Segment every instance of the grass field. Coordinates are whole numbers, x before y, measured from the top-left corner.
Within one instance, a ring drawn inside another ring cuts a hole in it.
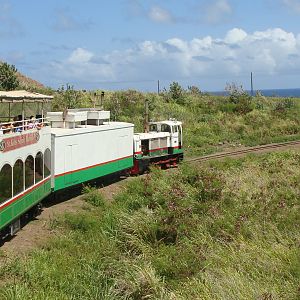
[[[192,167],[186,164],[169,172],[153,169],[151,174],[131,180],[123,191],[116,195],[114,201],[107,201],[97,189],[85,188],[85,200],[93,206],[80,214],[70,214],[52,222],[52,227],[61,232],[60,236],[51,241],[41,249],[36,250],[28,256],[6,263],[0,270],[1,282],[0,299],[227,299],[300,299],[300,223],[299,204],[300,156],[299,152],[284,152],[208,163],[199,167]]]
[[[84,213],[68,214],[52,221],[50,227],[60,234],[40,248],[27,255],[6,260],[4,253],[0,252],[3,263],[0,267],[0,299],[189,299],[257,299],[261,300],[286,299],[300,299],[300,205],[299,200],[300,154],[296,152],[284,152],[208,163],[198,167],[184,164],[177,169],[166,172],[155,169],[148,175],[131,180],[123,191],[116,195],[114,201],[107,201],[99,190],[85,187],[85,200],[91,204]],[[110,110],[113,119],[135,123],[137,132],[142,130],[145,99],[149,101],[151,119],[158,120],[173,118],[184,121],[184,148],[187,156],[200,155],[245,146],[300,139],[299,99],[266,98],[259,96],[251,98],[241,94],[236,97],[218,97],[187,91],[176,94],[166,91],[161,94],[142,94],[136,91],[106,92],[104,108]],[[93,95],[81,93],[74,102],[72,89],[67,100],[71,107],[93,106]],[[52,107],[59,111],[65,104],[65,99],[57,95]],[[29,108],[29,114],[38,112],[38,106]],[[12,113],[20,114],[19,108],[12,106]]]

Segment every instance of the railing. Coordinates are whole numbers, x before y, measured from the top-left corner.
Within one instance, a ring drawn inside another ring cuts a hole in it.
[[[36,119],[27,119],[14,121],[8,122],[0,123],[0,135],[3,134],[19,133],[32,129],[40,129],[45,126],[49,126],[49,121],[48,123],[47,118],[38,118]]]

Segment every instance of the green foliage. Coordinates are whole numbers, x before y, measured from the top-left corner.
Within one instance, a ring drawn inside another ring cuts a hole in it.
[[[69,109],[87,107],[91,107],[94,105],[92,97],[92,95],[83,91],[79,91],[75,90],[73,86],[67,84],[65,88],[65,85],[58,89],[58,90],[52,103],[52,110],[55,111],[64,111],[65,109]]]
[[[182,95],[184,104],[176,102],[170,97],[170,93],[167,91],[158,95],[153,93],[141,93],[137,91],[130,90],[128,91],[106,92],[104,102],[104,109],[111,110],[112,120],[119,120],[134,123],[136,132],[141,132],[143,128],[144,104],[146,99],[148,99],[150,108],[150,120],[162,120],[173,118],[183,121],[184,144],[186,156],[207,154],[218,151],[228,150],[241,145],[248,146],[288,140],[294,140],[300,138],[300,108],[298,99],[294,99],[291,104],[290,100],[271,98],[266,98],[260,95],[251,98],[248,94],[239,91],[231,97],[213,96],[201,93],[192,93],[186,90]],[[284,103],[285,110],[280,112],[274,108],[281,104],[276,103]]]
[[[288,110],[294,108],[295,104],[295,102],[290,98],[286,98],[276,102],[275,104],[274,111],[278,113],[284,113]]]
[[[176,82],[171,85],[170,91],[165,91],[158,95],[154,93],[143,93],[133,90],[110,92],[105,92],[103,108],[111,111],[111,119],[134,123],[136,132],[141,132],[143,128],[144,111],[145,99],[149,100],[150,120],[159,121],[174,118],[183,122],[183,135],[185,154],[189,156],[208,154],[219,151],[229,150],[241,146],[248,146],[300,139],[300,106],[299,99],[269,98],[264,97],[258,93],[255,97],[250,97],[242,88],[233,84],[226,87],[231,95],[227,97],[210,95],[202,93],[195,87],[189,87],[187,92]],[[62,111],[67,107],[90,107],[97,103],[93,92],[76,91],[70,86],[57,93],[53,102],[53,109]]]
[[[0,63],[0,90],[2,90],[9,91],[14,90],[19,86],[19,82],[16,75],[17,71],[16,67],[14,65],[10,65],[6,63]]]
[[[245,91],[244,90],[242,86],[238,87],[236,84],[232,83],[233,84],[227,84],[225,90],[230,93],[229,94],[229,101],[234,104],[235,104],[234,111],[241,114],[246,114],[254,109],[251,96]]]
[[[83,189],[83,192],[85,201],[97,207],[103,207],[105,206],[105,202],[104,198],[97,188],[86,185]]]
[[[188,93],[192,94],[192,95],[196,96],[199,95],[197,96],[201,95],[201,90],[196,86],[188,86]]]
[[[168,95],[169,96],[171,100],[178,104],[184,104],[185,102],[185,93],[184,89],[180,86],[178,82],[174,82],[170,84]]]

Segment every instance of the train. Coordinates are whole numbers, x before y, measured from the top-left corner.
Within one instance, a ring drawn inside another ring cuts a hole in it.
[[[69,189],[113,175],[117,176],[124,174],[135,176],[143,173],[148,170],[151,165],[166,167],[176,166],[183,158],[182,123],[174,119],[148,123],[146,132],[134,133],[134,123],[111,121],[110,112],[95,107],[83,109],[69,109],[59,112],[45,112],[43,108],[44,103],[51,102],[53,97],[41,94],[22,91],[0,92],[0,104],[7,103],[9,107],[9,113],[11,103],[19,103],[22,107],[22,114],[12,121],[0,123],[0,240],[15,235],[23,225],[25,220],[37,216],[42,210],[41,202],[60,193],[64,193]],[[27,117],[24,107],[26,102],[35,103],[41,103],[42,110],[39,115]]]

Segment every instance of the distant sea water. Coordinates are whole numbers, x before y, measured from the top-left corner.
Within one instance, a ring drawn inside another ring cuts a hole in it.
[[[300,88],[296,88],[294,89],[271,89],[259,90],[259,92],[263,95],[267,97],[299,97],[300,99]],[[210,94],[219,95],[228,95],[228,92],[224,91],[222,92],[210,92]],[[255,90],[253,91],[254,95],[255,95],[257,91]],[[250,94],[252,93],[250,91],[246,91]]]

